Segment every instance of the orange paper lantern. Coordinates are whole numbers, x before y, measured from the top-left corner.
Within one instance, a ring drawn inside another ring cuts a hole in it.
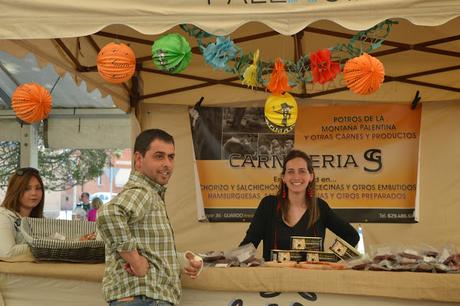
[[[361,56],[348,60],[345,65],[343,70],[344,78],[349,89],[355,93],[362,95],[372,94],[378,90],[383,82],[384,78],[384,66],[378,59],[367,54],[360,55]]]
[[[12,96],[12,107],[18,118],[27,123],[34,123],[47,118],[52,106],[52,97],[48,90],[42,86],[36,83],[28,83],[20,86],[16,89]]]
[[[101,49],[97,57],[97,66],[99,74],[101,75],[103,79],[111,83],[121,83],[130,80],[135,71],[136,65],[136,60],[135,55],[132,49],[124,44],[109,43]]]

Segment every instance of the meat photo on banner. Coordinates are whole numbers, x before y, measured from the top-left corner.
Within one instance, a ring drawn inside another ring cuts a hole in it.
[[[250,221],[260,201],[264,196],[277,193],[284,156],[294,147],[312,155],[316,176],[317,195],[327,201],[344,219],[353,222],[416,222],[415,216],[421,108],[413,110],[408,105],[382,104],[365,105],[359,104],[343,105],[300,105],[295,130],[287,134],[278,134],[271,131],[265,123],[263,108],[213,107],[199,107],[189,109],[197,169],[197,176],[205,217],[210,222]]]

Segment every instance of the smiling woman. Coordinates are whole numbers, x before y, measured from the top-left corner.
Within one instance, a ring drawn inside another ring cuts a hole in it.
[[[23,236],[19,230],[22,218],[26,217],[43,218],[44,196],[44,186],[38,170],[34,168],[19,168],[10,178],[5,197],[0,208],[0,235],[2,238],[0,241],[0,258],[11,258],[23,255],[30,255],[30,251]]]
[[[245,236],[240,245],[251,243],[256,247],[263,241],[263,256],[266,261],[272,260],[271,250],[292,250],[291,238],[296,236],[305,237],[320,237],[320,252],[324,249],[324,240],[327,228],[353,246],[359,242],[358,232],[348,223],[340,218],[329,206],[327,202],[317,196],[316,191],[315,175],[312,158],[302,151],[296,150],[291,150],[284,159],[280,185],[277,195],[269,195],[262,199],[257,209]]]

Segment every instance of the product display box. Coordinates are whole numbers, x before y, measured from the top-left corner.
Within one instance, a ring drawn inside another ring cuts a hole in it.
[[[322,247],[322,238],[320,237],[313,237],[295,236],[291,236],[291,249],[294,250],[298,250],[317,251],[321,251]]]
[[[336,237],[335,241],[329,249],[334,253],[341,259],[343,260],[347,260],[361,257],[361,255],[358,250],[357,250],[342,239],[338,237]]]
[[[321,261],[324,262],[336,262],[341,259],[335,254],[331,252],[312,251],[298,250],[282,250],[273,249],[271,252],[271,261],[281,262],[292,261],[300,262],[304,261],[317,262]]]

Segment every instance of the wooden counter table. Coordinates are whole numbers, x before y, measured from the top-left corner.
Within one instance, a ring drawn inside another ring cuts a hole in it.
[[[290,305],[295,302],[303,306],[314,301],[316,305],[332,305],[340,301],[340,305],[350,305],[363,302],[367,305],[409,305],[452,305],[460,303],[460,274],[456,273],[445,274],[431,273],[359,271],[349,270],[323,271],[288,268],[255,267],[257,268],[205,268],[196,281],[183,276],[182,284],[184,289],[181,305],[211,305],[215,306],[240,305],[262,306],[267,304]],[[83,264],[44,262],[37,263],[27,262],[14,263],[0,262],[0,290],[2,297],[0,305],[13,306],[38,305],[104,305],[101,290],[101,282],[105,264]],[[272,292],[271,294],[260,294],[260,292]]]

